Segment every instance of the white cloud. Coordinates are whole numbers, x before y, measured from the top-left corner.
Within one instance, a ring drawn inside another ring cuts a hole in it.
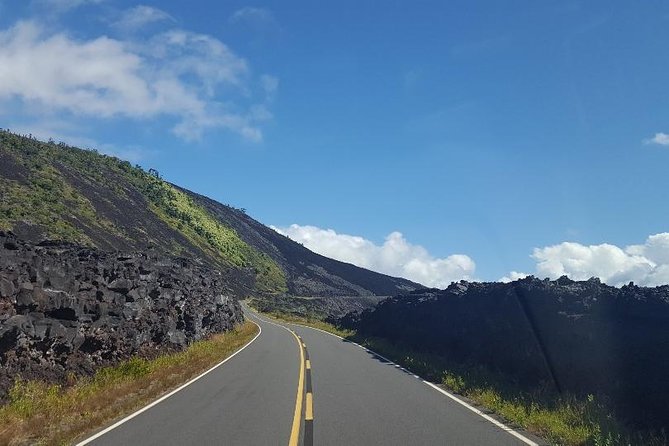
[[[666,146],[669,146],[669,134],[668,134],[660,132],[655,134],[652,138],[645,139],[644,142],[646,144],[654,144]]]
[[[211,128],[224,128],[232,131],[251,141],[260,141],[262,137],[257,110],[265,103],[255,104],[249,91],[251,80],[250,70],[245,60],[234,53],[222,42],[211,36],[180,30],[175,30],[155,35],[147,41],[126,42],[103,36],[88,40],[76,40],[65,33],[45,34],[37,22],[23,21],[0,33],[0,111],[18,99],[22,104],[44,113],[69,112],[73,117],[150,119],[166,117],[176,121],[173,128],[175,134],[187,140],[199,139],[204,130]],[[266,88],[267,79],[258,80],[260,88]]]
[[[130,31],[142,28],[149,24],[159,22],[170,21],[174,22],[175,20],[170,14],[157,8],[144,5],[139,5],[132,8],[125,10],[118,21],[114,23],[114,26],[124,30]]]
[[[654,286],[669,283],[669,233],[660,233],[648,237],[644,244],[628,246],[624,248],[609,244],[587,245],[571,242],[565,242],[555,245],[534,249],[532,257],[537,263],[536,268],[536,276],[541,277],[548,277],[552,279],[565,275],[574,280],[586,280],[592,277],[597,277],[609,285],[620,286],[632,281],[639,285]],[[508,277],[502,278],[514,280],[521,276],[514,277],[515,272]]]
[[[631,281],[637,281],[646,276],[652,269],[654,265],[642,256],[630,255],[617,246],[606,244],[585,246],[577,243],[564,242],[558,245],[535,249],[532,256],[537,262],[537,272],[540,277],[548,277],[555,278],[566,275],[575,280],[585,280],[594,276],[607,283],[618,285]]]
[[[274,16],[270,10],[264,8],[252,7],[245,7],[236,11],[231,15],[229,20],[231,23],[246,22],[258,25],[259,24],[271,24],[275,23]]]
[[[646,258],[655,265],[665,265],[669,264],[669,233],[659,233],[648,237],[645,243],[641,245],[630,245],[625,249],[627,253],[631,255],[642,256]]]
[[[399,231],[389,234],[381,246],[358,236],[337,233],[331,229],[323,229],[318,227],[294,225],[284,228],[271,227],[276,231],[287,236],[293,240],[301,243],[309,249],[325,256],[389,275],[402,277],[432,287],[447,287],[452,281],[472,280],[475,272],[475,262],[467,255],[451,255],[445,258],[435,258],[422,246],[410,244]]]
[[[511,271],[508,276],[504,276],[498,280],[500,282],[506,283],[522,279],[528,276],[528,274],[523,272]]]

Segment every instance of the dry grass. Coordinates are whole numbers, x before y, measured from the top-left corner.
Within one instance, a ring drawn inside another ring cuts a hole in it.
[[[0,408],[0,445],[48,444],[69,444],[76,438],[84,438],[85,434],[137,409],[175,388],[224,359],[250,341],[258,331],[258,327],[249,321],[229,333],[215,335],[208,339],[196,342],[184,351],[163,355],[152,360],[134,358],[115,366],[99,370],[93,377],[73,379],[71,385],[64,387],[36,381],[17,381],[10,393],[10,402]]]

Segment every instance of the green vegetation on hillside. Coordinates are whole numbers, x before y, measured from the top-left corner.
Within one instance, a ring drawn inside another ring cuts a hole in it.
[[[283,270],[268,256],[244,242],[233,229],[223,224],[188,196],[160,178],[155,171],[146,172],[140,167],[94,151],[77,149],[61,143],[46,143],[0,130],[0,154],[8,155],[21,169],[13,174],[21,180],[0,177],[0,230],[11,230],[19,222],[25,221],[37,225],[45,231],[48,237],[89,245],[96,245],[89,233],[99,234],[102,239],[107,233],[132,243],[121,223],[104,219],[95,208],[101,204],[92,202],[66,179],[66,171],[97,190],[104,189],[116,197],[127,197],[133,188],[146,199],[149,209],[161,220],[218,264],[242,268],[252,268],[255,273],[257,290],[266,293],[280,293],[288,291]],[[174,254],[181,254],[186,248],[173,241]],[[143,222],[135,222],[140,227]]]
[[[123,237],[122,232],[111,222],[97,215],[94,207],[88,199],[76,191],[71,185],[66,182],[58,170],[45,162],[39,156],[30,155],[23,162],[29,173],[26,184],[0,177],[0,229],[9,230],[16,221],[29,221],[44,228],[48,236],[55,239],[61,239],[88,245],[92,244],[91,240],[79,227],[84,226],[91,227]]]
[[[229,356],[251,340],[258,331],[258,327],[249,321],[226,334],[217,334],[206,340],[197,341],[181,352],[166,354],[153,359],[136,357],[112,367],[102,368],[92,377],[73,377],[69,386],[52,385],[37,381],[17,381],[10,393],[10,402],[0,408],[0,444],[72,444],[76,438],[117,418],[141,407],[170,390],[180,385]]]
[[[141,183],[137,186],[142,188],[147,198],[151,201],[153,211],[172,227],[177,229],[187,236],[190,241],[213,256],[222,258],[227,262],[238,267],[253,267],[256,274],[257,288],[262,292],[286,292],[287,288],[284,273],[273,260],[265,254],[257,251],[241,240],[234,230],[222,224],[212,216],[202,207],[195,204],[191,198],[168,183],[152,175],[144,174]]]

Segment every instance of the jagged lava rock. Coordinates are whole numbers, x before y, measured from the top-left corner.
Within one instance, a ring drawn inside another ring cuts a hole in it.
[[[357,329],[360,334],[378,336],[422,350],[436,353],[458,364],[483,365],[502,374],[530,391],[540,388],[552,387],[558,392],[581,395],[594,394],[605,396],[620,415],[636,424],[656,427],[669,425],[669,286],[641,287],[631,284],[618,288],[606,285],[595,278],[585,281],[574,281],[564,277],[552,281],[529,277],[510,283],[488,283],[462,282],[454,283],[445,290],[429,289],[383,300],[374,310],[343,318],[343,324]]]
[[[239,277],[230,277],[231,273],[213,269],[192,259],[157,257],[141,253],[110,253],[65,243],[46,242],[36,245],[17,240],[11,233],[0,233],[0,399],[5,398],[9,387],[17,377],[62,382],[70,371],[76,374],[92,374],[99,366],[110,365],[136,354],[152,356],[161,351],[181,349],[190,343],[213,333],[226,331],[243,321],[243,314],[237,298]]]

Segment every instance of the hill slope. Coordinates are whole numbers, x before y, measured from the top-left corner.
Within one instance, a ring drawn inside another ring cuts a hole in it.
[[[407,280],[390,277],[320,256],[256,221],[241,211],[163,181],[155,171],[147,172],[127,162],[92,151],[78,149],[61,143],[42,142],[0,130],[0,230],[11,230],[21,238],[38,242],[46,238],[65,240],[106,250],[131,251],[146,251],[199,258],[221,269],[240,269],[251,273],[255,278],[255,291],[268,294],[286,293],[307,296],[337,296],[393,295],[421,287]]]
[[[346,263],[331,259],[313,252],[298,243],[251,218],[242,211],[219,203],[206,197],[186,190],[180,189],[191,197],[193,201],[206,209],[220,221],[234,229],[242,240],[266,254],[279,264],[283,270],[287,272],[287,283],[290,294],[297,296],[353,296],[376,295],[389,296],[423,287],[405,279],[396,278],[374,272]]]

